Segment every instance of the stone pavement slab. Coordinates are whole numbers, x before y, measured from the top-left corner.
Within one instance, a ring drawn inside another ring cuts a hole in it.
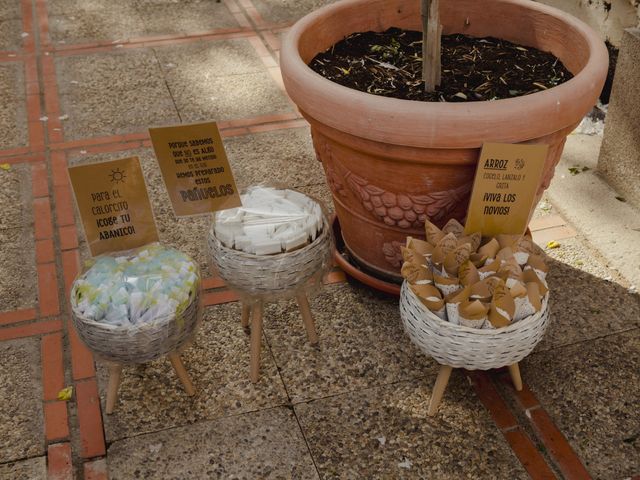
[[[72,140],[89,137],[104,136],[143,131],[150,126],[177,123],[179,119],[170,94],[165,83],[154,52],[150,49],[135,49],[117,53],[100,53],[56,58],[56,70],[59,75],[61,114],[69,117],[62,122],[66,140]]]
[[[114,41],[118,40],[123,41],[143,31],[143,21],[137,16],[136,11],[130,1],[124,0],[112,0],[108,2],[84,2],[57,0],[49,3],[49,29],[51,41],[55,45],[96,43],[110,40]]]
[[[550,271],[548,281],[551,291],[551,321],[543,338],[536,348],[536,351],[548,350],[586,340],[594,339],[640,326],[640,297],[614,281],[609,271],[594,252],[590,251],[579,238],[561,240],[559,249],[547,249],[546,252],[553,260],[549,262]]]
[[[0,19],[0,50],[18,50],[22,44],[22,19],[9,18],[11,19]]]
[[[562,158],[556,169],[556,173],[547,194],[560,213],[569,221],[606,260],[607,265],[621,273],[628,282],[640,288],[640,211],[627,203],[615,198],[620,195],[612,189],[597,172],[597,162],[602,136],[573,134],[568,137]],[[577,175],[571,175],[567,169],[574,166],[585,166],[591,169]]]
[[[165,74],[167,84],[173,96],[182,120],[188,122],[250,118],[263,115],[292,112],[294,108],[284,93],[273,80],[260,58],[247,39],[235,39],[231,40],[205,41],[168,47],[159,47],[155,49]]]
[[[35,338],[28,338],[0,343],[0,383],[1,387],[0,392],[0,437],[0,464],[11,462],[21,459],[45,454],[44,441],[44,431],[42,409],[42,392],[40,370],[40,341]]]
[[[0,111],[0,149],[7,149],[26,145],[28,139],[24,76],[24,65],[20,62],[0,63],[0,103],[3,107]],[[0,42],[2,41],[2,35],[3,21],[0,19]],[[0,43],[0,49],[2,51],[4,43]]]
[[[324,176],[321,163],[316,160],[308,127],[304,127],[232,137],[224,140],[225,146],[238,187],[243,188],[252,185],[264,183],[277,183],[294,188],[309,185],[317,185],[319,181],[323,181]]]
[[[191,35],[224,28],[239,28],[238,22],[228,9],[225,2],[220,2],[209,0],[134,0],[133,4],[137,14],[143,21],[144,29],[141,35]]]
[[[289,395],[294,403],[359,390],[365,388],[434,374],[438,366],[433,360],[423,355],[411,343],[402,328],[396,299],[373,293],[363,288],[344,283],[325,287],[311,301],[311,307],[320,341],[318,349],[308,343],[296,302],[285,302],[269,305],[265,310],[265,333]]]
[[[16,50],[20,48],[22,44],[22,15],[20,6],[20,2],[13,0],[0,0],[0,51],[7,50]]]
[[[73,44],[92,43],[108,41],[122,41],[149,36],[168,35],[191,35],[223,28],[238,28],[239,25],[224,3],[208,0],[114,0],[108,3],[92,0],[87,1],[75,0],[52,0],[48,2],[50,35],[54,44]]]
[[[640,472],[640,383],[637,373],[640,369],[640,332],[637,328],[627,332],[616,334],[590,342],[584,342],[564,348],[532,355],[521,363],[523,377],[580,457],[595,479],[619,479],[632,477]]]
[[[35,264],[35,255],[33,234],[31,226],[26,227],[19,227],[0,230],[0,273],[0,312],[30,307],[35,305],[37,278]]]
[[[335,2],[337,0],[252,0],[252,2],[265,21],[272,23],[289,23],[294,22],[305,15],[321,7]]]
[[[454,371],[437,416],[429,417],[426,413],[435,374],[427,375],[423,381],[402,382],[295,405],[295,410],[322,478],[363,478],[446,479],[463,478],[522,479],[529,478],[461,372]]]
[[[139,478],[150,479],[219,478],[252,479],[290,478],[304,480],[318,478],[315,468],[293,412],[286,408],[275,408],[202,423],[189,427],[173,429],[154,434],[139,436],[116,442],[108,450],[108,463],[111,480]]]
[[[46,457],[42,456],[16,462],[4,464],[0,464],[0,480],[47,480],[47,474]]]
[[[14,164],[7,170],[0,170],[0,208],[2,212],[0,216],[0,230],[10,228],[14,228],[29,225],[33,222],[32,209],[32,200],[31,169],[29,165],[25,164]]]
[[[124,438],[217,418],[283,405],[289,401],[272,356],[264,343],[261,358],[261,379],[256,385],[249,381],[249,337],[244,333],[240,323],[240,306],[236,303],[206,308],[203,321],[194,343],[184,351],[182,358],[197,390],[196,397],[187,397],[167,359],[162,359],[140,366],[125,367],[119,392],[119,400],[113,415],[103,415],[107,442],[112,442]],[[106,387],[106,370],[100,362],[99,381],[101,396],[104,402]]]

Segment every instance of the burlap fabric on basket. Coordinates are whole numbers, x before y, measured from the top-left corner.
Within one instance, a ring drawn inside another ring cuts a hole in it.
[[[322,230],[313,242],[300,249],[290,252],[271,255],[256,255],[228,248],[221,243],[215,236],[213,227],[209,230],[208,239],[211,260],[219,275],[230,287],[250,296],[267,296],[274,297],[292,295],[314,277],[322,277],[331,261],[332,239],[329,226],[325,219]]]
[[[178,350],[188,342],[194,334],[198,325],[200,304],[200,294],[198,290],[181,316],[166,316],[147,323],[130,327],[123,327],[94,321],[81,315],[72,307],[72,319],[75,327],[81,339],[93,353],[103,360],[119,363],[144,363],[155,359],[174,351]]]
[[[520,361],[530,353],[542,338],[549,321],[549,293],[544,297],[540,312],[505,327],[494,329],[476,329],[450,323],[441,319],[426,308],[408,286],[406,281],[401,287],[400,312],[404,328],[411,339],[423,352],[433,357],[438,363],[458,368],[486,370],[511,365]]]

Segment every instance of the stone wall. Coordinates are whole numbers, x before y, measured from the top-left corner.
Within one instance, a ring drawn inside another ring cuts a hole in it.
[[[619,47],[624,29],[640,25],[640,0],[535,0],[563,10],[575,16],[591,26],[596,30],[600,32],[604,40],[609,40],[615,47]]]

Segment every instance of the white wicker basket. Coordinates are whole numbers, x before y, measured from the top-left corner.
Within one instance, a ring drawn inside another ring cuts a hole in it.
[[[425,307],[404,281],[401,289],[400,312],[404,328],[411,339],[423,352],[431,356],[440,364],[472,370],[484,370],[511,365],[520,361],[530,353],[541,339],[549,322],[549,293],[544,298],[541,311],[506,327],[495,329],[475,329],[450,323],[439,318]]]
[[[159,318],[153,322],[146,323],[136,327],[122,327],[94,321],[81,315],[72,307],[72,319],[75,327],[81,339],[93,353],[103,360],[119,363],[130,364],[144,363],[155,359],[174,351],[178,350],[191,339],[195,332],[200,316],[200,295],[198,291],[191,302],[180,317],[172,316]]]
[[[208,241],[211,260],[219,275],[231,288],[252,296],[281,296],[294,293],[316,275],[319,279],[331,265],[332,239],[329,224],[325,221],[322,231],[313,242],[302,248],[290,252],[272,255],[259,255],[251,254],[226,247],[215,236],[213,227],[209,230]]]

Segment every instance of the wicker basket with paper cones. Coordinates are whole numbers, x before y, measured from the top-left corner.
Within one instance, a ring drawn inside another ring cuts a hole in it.
[[[463,226],[455,220],[450,220],[441,230],[430,222],[425,225],[427,241],[409,237],[402,251],[404,262],[401,272],[405,280],[401,290],[400,311],[405,330],[416,345],[441,364],[459,368],[486,370],[515,364],[528,355],[542,338],[549,321],[549,292],[546,280],[548,269],[540,252],[529,236],[500,235],[490,239],[483,239],[479,233],[465,235]]]

